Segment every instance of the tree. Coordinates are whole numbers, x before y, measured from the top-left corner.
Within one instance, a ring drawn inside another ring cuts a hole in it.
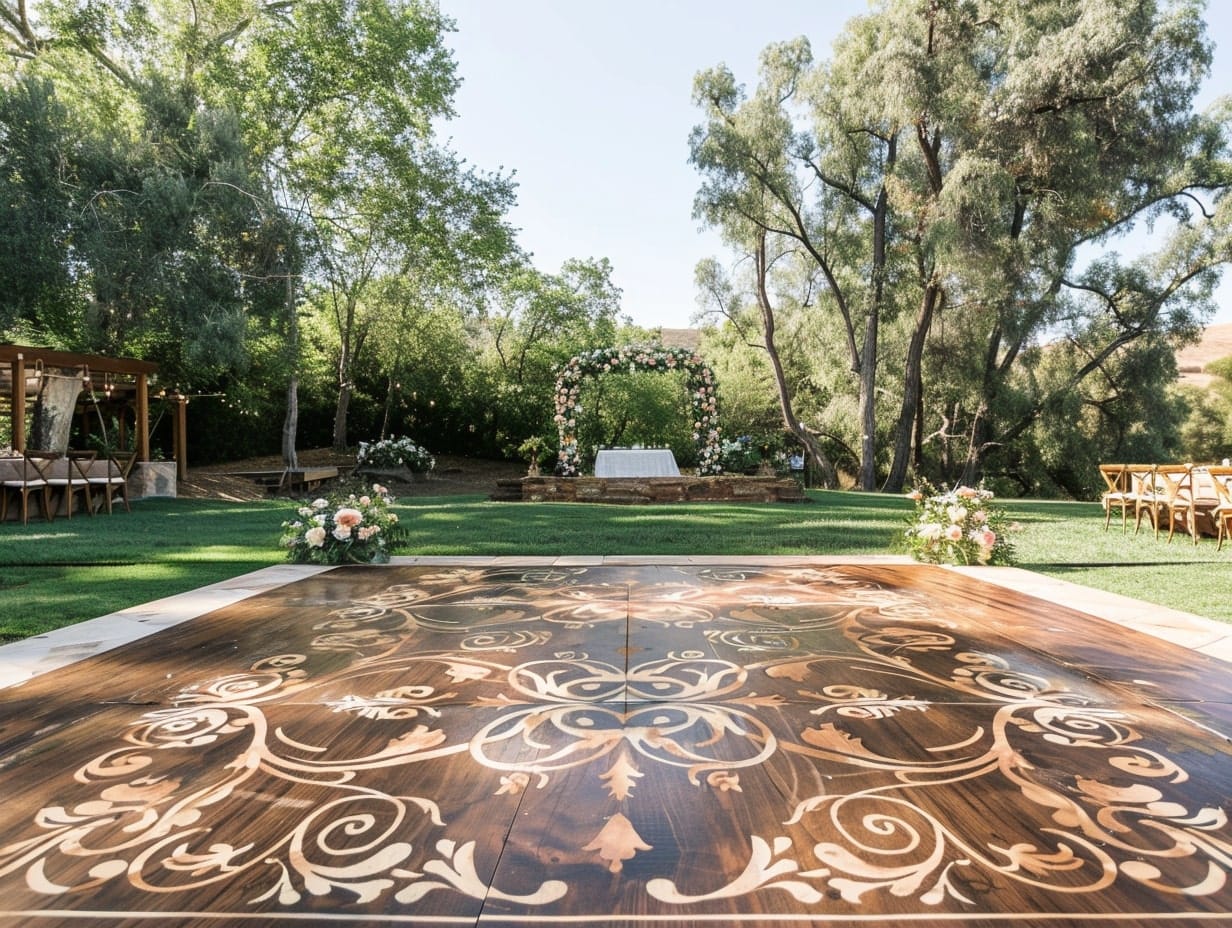
[[[547,274],[525,263],[506,269],[480,327],[475,374],[484,384],[475,391],[485,405],[477,419],[483,423],[484,442],[491,451],[504,454],[531,435],[555,435],[553,420],[556,369],[584,350],[613,345],[620,323],[620,291],[611,280],[612,268],[607,259],[569,259],[556,274]]]
[[[1198,1],[1060,0],[987,9],[977,3],[888,0],[847,26],[831,62],[814,68],[800,41],[766,49],[760,87],[746,101],[724,68],[700,75],[694,88],[710,119],[694,135],[693,158],[705,176],[697,207],[747,256],[778,235],[795,241],[821,272],[828,289],[820,305],[848,320],[863,312],[863,341],[857,346],[857,325],[846,326],[847,351],[859,375],[861,440],[870,441],[874,391],[900,400],[885,488],[899,490],[911,464],[925,466],[925,444],[939,449],[933,461],[958,463],[950,478],[976,482],[991,456],[1003,461],[1041,418],[1137,342],[1189,338],[1208,307],[1219,266],[1231,260],[1227,113],[1192,113],[1193,95],[1210,62]],[[1166,244],[1153,255],[1126,262],[1106,249],[1139,223],[1175,224]],[[1028,366],[1044,344],[1064,339],[1081,359],[1063,382],[1030,377]],[[895,320],[904,372],[874,373],[886,346],[877,346],[887,320]],[[873,447],[861,453],[861,484],[867,486]]]

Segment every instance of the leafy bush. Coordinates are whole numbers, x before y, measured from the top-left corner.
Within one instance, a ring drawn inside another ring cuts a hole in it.
[[[399,524],[398,516],[389,509],[393,499],[384,487],[374,483],[371,494],[338,493],[303,504],[296,510],[296,517],[283,523],[282,547],[287,547],[289,560],[296,563],[338,564],[347,563],[386,563],[393,551],[405,543],[405,533]]]
[[[386,439],[371,443],[360,442],[357,458],[357,462],[360,467],[387,469],[405,467],[415,473],[431,471],[435,466],[435,460],[431,453],[407,437]]]

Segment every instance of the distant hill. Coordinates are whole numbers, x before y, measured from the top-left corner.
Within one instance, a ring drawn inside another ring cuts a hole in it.
[[[1213,361],[1232,356],[1232,323],[1212,325],[1206,328],[1199,342],[1183,349],[1177,353],[1177,361],[1180,383],[1193,385],[1204,389],[1209,387],[1212,377],[1202,372],[1205,366]]]
[[[701,330],[690,328],[672,328],[660,327],[660,343],[667,347],[684,348],[688,350],[696,350],[700,343]]]

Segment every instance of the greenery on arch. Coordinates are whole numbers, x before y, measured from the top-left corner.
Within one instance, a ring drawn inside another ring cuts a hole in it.
[[[579,470],[577,423],[583,410],[580,404],[580,391],[584,379],[612,372],[659,372],[684,371],[691,405],[693,432],[698,448],[698,475],[716,475],[722,473],[720,432],[718,422],[715,380],[712,372],[699,355],[690,350],[659,345],[641,346],[634,345],[599,349],[576,356],[563,367],[557,379],[555,394],[555,419],[559,432],[558,474],[577,477]]]

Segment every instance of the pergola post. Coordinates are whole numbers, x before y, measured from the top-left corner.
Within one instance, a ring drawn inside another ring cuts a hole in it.
[[[25,422],[26,376],[24,354],[18,353],[11,363],[12,382],[11,395],[11,443],[14,451],[25,451]]]
[[[137,391],[136,400],[137,406],[135,427],[137,431],[137,461],[148,462],[150,458],[149,411],[148,381],[147,375],[139,372],[136,379]]]
[[[186,442],[187,432],[186,409],[188,401],[187,397],[181,394],[176,396],[176,412],[173,430],[173,454],[177,464],[177,471],[178,479],[187,480],[188,475]]]

